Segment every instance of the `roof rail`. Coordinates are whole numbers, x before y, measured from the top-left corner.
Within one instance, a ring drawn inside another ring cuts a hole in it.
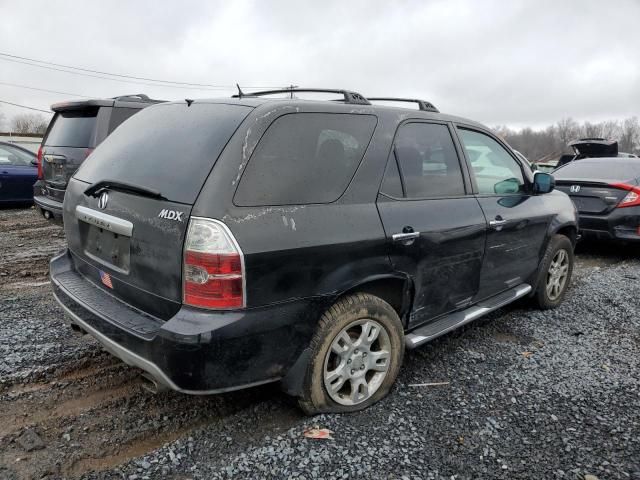
[[[369,101],[362,95],[356,92],[340,89],[303,88],[291,87],[293,88],[287,88],[254,92],[249,93],[245,93],[240,90],[238,94],[232,95],[232,98],[255,97],[266,95],[281,93],[287,93],[291,94],[291,98],[293,98],[293,94],[301,92],[335,93],[343,95],[343,102],[349,104],[370,105]]]
[[[387,101],[404,102],[417,103],[420,111],[427,111],[431,112],[440,113],[438,109],[430,102],[425,100],[404,98],[386,97],[366,97],[370,101]]]

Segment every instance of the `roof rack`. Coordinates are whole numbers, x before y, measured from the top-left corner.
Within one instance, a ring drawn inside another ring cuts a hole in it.
[[[232,95],[232,98],[255,97],[266,95],[281,93],[290,93],[292,99],[294,93],[305,92],[303,93],[313,92],[342,94],[344,98],[340,101],[349,104],[370,105],[370,102],[362,95],[356,92],[340,89],[301,88],[291,87],[292,88],[287,88],[254,92],[249,93],[245,93],[240,90],[238,94]]]
[[[439,111],[431,102],[423,100],[417,99],[402,98],[388,97],[366,97],[370,101],[387,101],[404,102],[417,103],[420,111],[427,111],[437,113],[439,113]]]

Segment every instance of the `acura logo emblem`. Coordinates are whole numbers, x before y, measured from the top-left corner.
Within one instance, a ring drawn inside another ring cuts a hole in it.
[[[98,207],[101,209],[105,209],[107,205],[109,196],[108,197],[108,192],[103,192],[100,196],[98,202]]]
[[[573,193],[578,193],[580,191],[581,187],[580,185],[572,185],[570,188],[570,192]]]

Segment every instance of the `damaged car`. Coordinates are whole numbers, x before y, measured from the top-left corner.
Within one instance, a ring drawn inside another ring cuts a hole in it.
[[[308,413],[356,411],[377,402],[391,390],[406,352],[519,299],[528,299],[544,309],[560,305],[570,284],[578,224],[574,206],[566,194],[555,189],[552,175],[532,172],[506,144],[480,123],[441,113],[429,102],[406,99],[418,109],[384,106],[351,90],[285,89],[211,100],[189,100],[152,105],[134,116],[113,133],[90,156],[67,183],[63,212],[68,249],[51,260],[50,273],[55,296],[75,330],[94,336],[110,353],[143,370],[148,389],[168,388],[188,394],[213,394],[277,381]],[[329,94],[331,101],[296,98],[309,92]]]

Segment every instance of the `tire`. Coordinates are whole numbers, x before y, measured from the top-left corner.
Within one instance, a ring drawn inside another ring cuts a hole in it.
[[[386,396],[396,379],[403,359],[405,344],[402,324],[395,310],[384,300],[366,293],[358,293],[341,298],[322,316],[310,345],[311,356],[304,379],[302,395],[299,400],[300,407],[308,414],[353,412],[364,409]]]
[[[573,245],[568,237],[559,234],[553,236],[549,242],[545,253],[542,260],[538,276],[538,282],[534,296],[535,302],[540,309],[550,309],[555,308],[562,303],[569,287],[574,266],[574,256]],[[564,250],[566,257],[566,275],[563,281],[559,280],[558,288],[553,288],[549,290],[549,283],[558,278],[558,269],[554,266],[556,274],[551,273],[552,265],[558,265],[559,258]]]

